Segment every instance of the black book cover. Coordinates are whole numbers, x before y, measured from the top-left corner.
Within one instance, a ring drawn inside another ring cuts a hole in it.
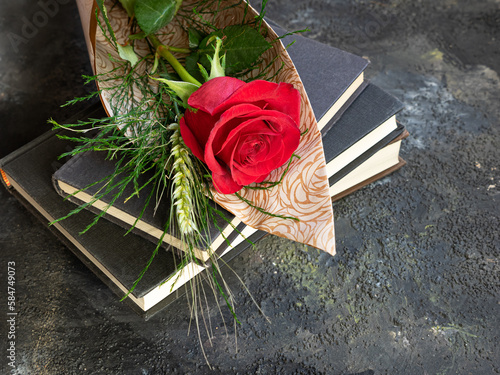
[[[354,100],[366,87],[362,74],[370,62],[366,59],[350,53],[305,37],[299,34],[285,36],[282,40],[285,46],[294,43],[287,50],[302,80],[318,123],[319,128],[323,136],[327,133]],[[278,35],[284,35],[286,31],[271,21],[268,21]]]
[[[327,134],[323,138],[323,143],[328,174],[332,176],[347,166],[357,158],[388,136],[392,132],[397,130],[395,115],[403,108],[403,104],[397,99],[383,90],[372,84],[368,84],[365,90],[361,93]]]
[[[74,156],[59,169],[53,176],[54,185],[58,193],[77,204],[90,201],[93,195],[99,192],[108,180],[91,186],[92,183],[103,180],[115,171],[115,160],[107,160],[107,153],[103,151],[89,151]],[[131,228],[144,207],[147,198],[153,190],[151,183],[141,191],[139,196],[130,197],[135,190],[131,183],[126,188],[121,197],[117,199],[104,217],[109,220],[127,229]],[[210,258],[207,243],[211,243],[212,251],[222,251],[226,244],[226,239],[231,240],[230,236],[233,232],[233,225],[238,225],[240,221],[236,219],[231,213],[214,203],[213,207],[221,213],[227,220],[216,214],[216,225],[209,225],[206,231],[201,231],[203,239],[194,250],[197,257],[206,262]],[[162,196],[161,203],[157,210],[154,196],[142,215],[133,232],[139,234],[157,244],[162,235],[164,226],[168,219],[169,211],[164,208],[170,205],[168,193]],[[180,248],[182,244],[174,231],[176,225],[170,225],[167,233],[164,237],[163,246],[171,245]],[[117,189],[115,189],[97,201],[95,207],[88,208],[97,213],[112,200]],[[152,176],[152,172],[141,175],[138,180],[139,186],[146,183]],[[78,193],[74,196],[67,194],[82,189],[86,191]],[[119,174],[114,181],[119,181],[123,178]]]

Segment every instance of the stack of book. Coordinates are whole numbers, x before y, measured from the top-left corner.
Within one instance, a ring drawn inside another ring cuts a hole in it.
[[[334,201],[402,167],[405,163],[399,156],[401,142],[409,134],[396,120],[396,115],[403,107],[402,103],[373,84],[366,82],[363,73],[369,62],[365,59],[301,36],[285,37],[283,43],[295,42],[288,50],[305,86],[322,134],[332,199]],[[69,142],[58,138],[56,132],[49,132],[0,160],[0,169],[4,185],[43,222],[48,223],[66,215],[79,203],[89,201],[100,185],[82,191],[78,191],[110,174],[114,169],[113,162],[105,159],[105,154],[98,152],[83,153],[62,164],[57,158],[72,146]],[[106,220],[101,220],[84,234],[80,234],[92,220],[95,214],[90,211],[83,211],[49,227],[83,262],[120,296],[126,294],[150,258],[163,231],[164,218],[149,209],[136,224],[134,231],[125,235],[138,216],[144,202],[137,198],[126,203],[115,203],[105,216]],[[214,252],[228,262],[250,245],[249,240],[255,242],[265,234],[240,223],[237,218],[228,213],[231,223],[222,222],[209,233],[212,245],[209,249],[200,246],[194,251],[200,261],[186,264],[180,277],[171,278],[181,261],[178,251],[179,241],[172,232],[164,236],[162,248],[137,286],[126,300],[139,313],[148,317],[166,306],[184,292],[192,279],[206,270],[210,252]],[[104,117],[104,110],[96,105],[68,121]],[[94,203],[92,210],[99,211],[107,202],[105,198]],[[284,34],[283,30],[275,27],[278,33]],[[63,201],[61,195],[70,198]]]

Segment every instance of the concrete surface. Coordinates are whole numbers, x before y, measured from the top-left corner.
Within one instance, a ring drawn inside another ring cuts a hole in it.
[[[311,28],[310,37],[370,58],[368,77],[406,103],[406,108],[399,118],[412,134],[400,152],[409,163],[404,169],[334,204],[339,254],[334,258],[310,248],[269,236],[238,259],[236,269],[272,323],[260,314],[234,278],[229,278],[238,297],[237,313],[240,320],[236,346],[233,326],[226,337],[212,300],[213,347],[203,338],[208,358],[216,374],[500,374],[499,338],[500,334],[499,225],[500,143],[499,130],[500,108],[500,3],[496,0],[378,0],[316,0],[300,1],[270,0],[267,15],[291,29]],[[148,321],[141,320],[93,275],[8,193],[0,188],[0,272],[1,278],[0,373],[9,373],[5,345],[8,331],[6,281],[8,261],[16,261],[17,276],[16,293],[20,313],[16,328],[16,374],[209,374],[196,334],[187,335],[189,316],[185,297]],[[67,100],[93,89],[82,87],[81,74],[91,73],[75,5],[69,1],[44,19],[37,1],[0,2],[0,155],[5,155],[49,128],[44,121],[51,116],[61,120],[80,108],[58,108]],[[37,16],[38,27],[28,30]]]

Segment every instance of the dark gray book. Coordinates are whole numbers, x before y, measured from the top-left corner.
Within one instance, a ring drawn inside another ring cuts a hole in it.
[[[360,155],[345,167],[329,177],[329,182],[330,186],[334,185],[345,177],[358,167],[369,159],[375,154],[386,146],[399,140],[405,139],[409,134],[403,125],[397,122],[397,128],[362,154]]]
[[[282,40],[285,46],[293,43],[287,50],[302,80],[318,123],[318,127],[323,136],[327,133],[355,99],[359,96],[366,86],[364,78],[364,71],[370,62],[361,57],[305,37],[299,34],[285,36]],[[278,35],[284,35],[286,31],[271,21],[268,21]]]
[[[67,162],[53,175],[54,186],[60,195],[79,205],[91,202],[94,195],[99,193],[108,182],[106,178],[114,172],[116,160],[107,160],[107,152],[90,151],[76,155]],[[139,220],[137,220],[145,205],[147,197],[152,193],[156,195],[152,184],[147,185],[139,194],[128,199],[134,192],[134,187],[130,182],[120,197],[106,211],[105,218],[127,229],[135,225],[133,231],[156,243],[162,238],[164,227],[168,220],[169,210],[165,208],[170,206],[169,191],[162,195],[160,206],[156,209],[155,197],[152,198]],[[212,208],[218,212],[213,216],[216,221],[203,230],[199,230],[202,237],[197,246],[192,249],[197,258],[205,262],[209,260],[212,252],[219,250],[219,254],[231,239],[230,235],[235,236],[234,229],[240,222],[234,215],[214,203]],[[183,248],[183,244],[175,230],[176,226],[172,222],[163,238],[163,246],[171,245],[177,248]],[[108,204],[112,201],[118,189],[114,189],[87,208],[97,213],[105,209]],[[138,179],[139,187],[146,183],[152,178],[152,172],[141,175]],[[114,181],[119,181],[126,176],[118,175]],[[103,182],[88,186],[97,181]]]
[[[409,134],[402,126],[395,131],[368,151],[359,157],[338,173],[329,179],[332,201],[336,201],[389,174],[404,166],[406,163],[399,155],[401,143]]]
[[[64,199],[53,189],[52,176],[64,161],[58,161],[58,156],[65,152],[75,144],[56,137],[62,132],[48,132],[0,160],[0,169],[4,185],[15,196],[59,238],[70,248],[77,257],[120,297],[125,295],[144,268],[156,248],[155,243],[133,233],[126,234],[127,230],[107,220],[101,220],[84,234],[80,234],[94,218],[94,213],[85,210],[50,226],[49,223],[68,214],[76,205]],[[144,276],[135,289],[125,301],[136,311],[147,318],[184,294],[195,274],[204,275],[207,266],[191,263],[183,267],[182,274],[177,272],[181,260],[173,246],[160,249]],[[100,104],[69,122],[90,117],[103,117],[102,108]],[[249,242],[245,242],[223,257],[225,263],[249,246]],[[263,232],[258,232],[253,241],[263,236]]]
[[[392,133],[397,130],[396,114],[403,109],[403,105],[400,101],[373,84],[369,84],[327,134],[323,138],[323,143],[328,175],[333,176]]]

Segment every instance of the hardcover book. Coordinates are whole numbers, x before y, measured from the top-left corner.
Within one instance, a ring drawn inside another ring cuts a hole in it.
[[[332,197],[332,201],[336,201],[357,190],[391,173],[405,165],[406,163],[399,155],[402,140],[410,135],[406,130],[401,131],[398,129],[367,152],[359,157],[342,170],[329,179],[330,185],[330,194]],[[393,135],[397,136],[387,144],[387,140]],[[380,145],[387,145],[381,148]]]
[[[285,46],[294,43],[287,50],[299,73],[309,98],[321,132],[323,136],[327,133],[350,105],[366,87],[366,83],[364,79],[364,71],[369,64],[368,60],[350,53],[305,37],[299,34],[285,36],[282,40]],[[286,31],[272,22],[268,21],[278,35],[284,35]]]
[[[152,191],[153,187],[149,185],[141,191],[141,195],[128,199],[134,192],[133,185],[129,184],[120,198],[109,208],[107,206],[114,197],[115,191],[111,192],[93,203],[89,208],[96,212],[106,210],[105,218],[127,229],[135,225],[134,231],[155,243],[163,236],[163,228],[168,219],[166,210],[160,208],[171,204],[167,195],[163,195],[159,209],[155,208],[155,202],[150,203],[144,211],[140,220],[136,220],[145,206],[146,199]],[[107,152],[92,151],[79,154],[73,157],[53,175],[54,186],[58,193],[78,205],[91,202],[95,194],[102,190],[105,185],[106,181],[88,187],[91,183],[100,181],[112,174],[115,168],[115,162],[107,159]],[[234,228],[240,222],[233,214],[214,204],[214,208],[224,215],[226,220],[219,216],[214,216],[218,219],[216,225],[210,225],[207,232],[201,232],[203,239],[193,250],[195,256],[204,262],[210,259],[211,252],[223,247]],[[182,248],[183,244],[173,231],[170,225],[169,232],[162,238],[165,246],[171,245],[177,248]],[[139,187],[151,178],[151,174],[144,174],[139,177]]]
[[[327,134],[323,138],[323,143],[328,175],[333,176],[375,145],[397,130],[396,114],[403,108],[403,104],[398,100],[373,84],[368,84],[367,88],[361,93]]]

